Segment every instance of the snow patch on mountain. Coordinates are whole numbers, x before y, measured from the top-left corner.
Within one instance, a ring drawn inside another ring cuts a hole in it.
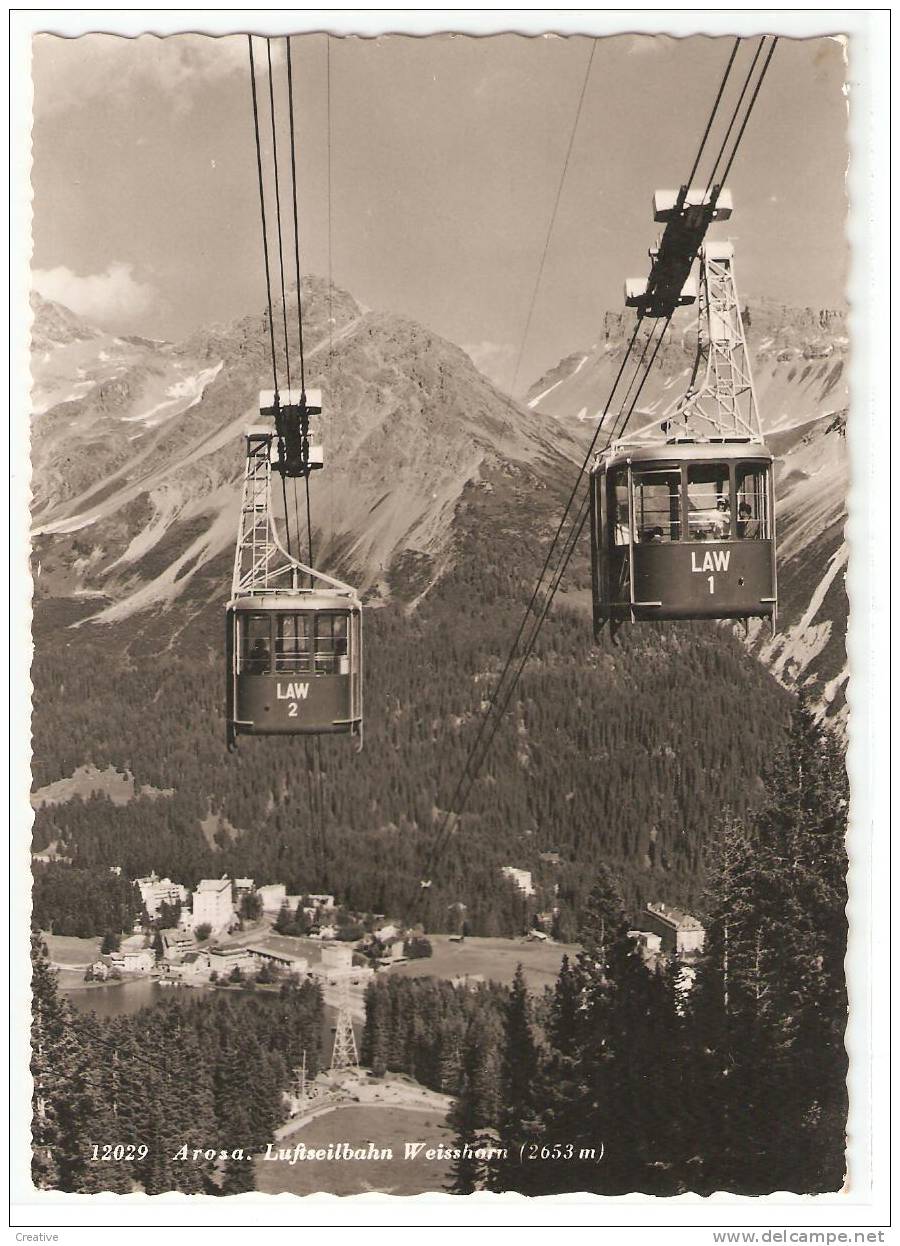
[[[561,378],[544,391],[528,402],[528,407],[533,410],[538,406],[540,402],[544,399],[560,385],[561,385],[566,378]]]
[[[167,420],[184,413],[200,401],[207,386],[216,378],[223,366],[223,360],[213,366],[174,382],[165,389],[165,397],[146,410],[122,417],[125,422],[142,422],[151,427],[155,427]]]

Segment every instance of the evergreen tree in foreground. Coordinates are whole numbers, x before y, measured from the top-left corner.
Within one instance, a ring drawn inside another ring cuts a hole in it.
[[[726,1189],[749,1195],[781,1190],[811,1193],[840,1189],[843,1180],[847,1091],[845,951],[847,779],[840,747],[801,701],[793,715],[787,738],[766,776],[768,798],[751,816],[725,818],[715,848],[717,868],[708,899],[706,953],[695,971],[671,957],[650,969],[629,937],[615,878],[603,870],[584,910],[580,953],[574,967],[564,962],[549,1007],[547,1034],[551,1047],[534,1079],[521,1000],[507,1018],[501,1125],[519,1138],[526,1118],[521,1109],[525,1080],[538,1089],[536,1138],[549,1158],[505,1186],[542,1194],[583,1191],[615,1195],[636,1191],[665,1195]],[[509,1058],[515,1044],[525,1078],[509,1078]],[[554,1159],[554,1148],[570,1149],[568,1159]]]
[[[542,1059],[533,1032],[530,1002],[521,963],[516,971],[505,1010],[503,1059],[501,1069],[501,1091],[503,1105],[500,1116],[500,1144],[507,1154],[493,1165],[490,1186],[497,1191],[512,1190],[522,1193],[532,1193],[535,1161],[521,1159],[523,1150],[540,1141],[542,1132],[540,1119]]]
[[[726,824],[719,871],[712,883],[707,952],[698,984],[695,1025],[712,1055],[707,1129],[711,1186],[751,1193],[785,1190],[809,1193],[840,1189],[844,1175],[847,1057],[843,1042],[848,1010],[844,966],[847,936],[846,835],[848,800],[847,774],[838,742],[818,724],[802,699],[793,714],[786,748],[776,757],[766,781],[770,799],[756,817]]]

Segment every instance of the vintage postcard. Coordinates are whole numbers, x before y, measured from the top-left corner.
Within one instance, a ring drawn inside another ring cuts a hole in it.
[[[335,9],[316,22],[222,10],[207,30],[171,11],[74,31],[49,15],[20,30],[18,84],[30,113],[15,165],[14,307],[26,356],[13,356],[28,437],[13,444],[22,536],[14,539],[14,662],[27,717],[15,720],[13,874],[15,1224],[34,1230],[63,1225],[572,1223],[673,1228],[758,1225],[759,1242],[839,1224],[848,1241],[883,1241],[871,953],[878,899],[872,842],[887,842],[872,771],[873,675],[869,475],[882,429],[870,406],[868,312],[850,293],[872,262],[865,194],[852,188],[875,160],[868,125],[876,15],[805,29],[780,15],[709,11],[675,21],[542,15],[472,33],[446,16],[430,28]]]

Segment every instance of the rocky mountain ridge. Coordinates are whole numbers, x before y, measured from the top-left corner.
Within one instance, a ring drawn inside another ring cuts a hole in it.
[[[112,359],[105,339],[86,332],[77,340],[97,347],[93,372],[82,352],[77,391],[35,414],[32,426],[35,536],[39,593],[97,595],[99,620],[114,621],[148,608],[168,608],[217,557],[230,555],[236,531],[244,459],[243,432],[258,417],[257,392],[272,383],[267,321],[257,316],[193,335],[186,342],[132,345]],[[303,289],[307,384],[323,388],[326,471],[311,481],[315,558],[322,569],[339,568],[372,596],[385,595],[391,566],[400,555],[417,562],[423,590],[439,569],[451,543],[453,514],[467,485],[492,468],[526,472],[540,491],[546,471],[561,470],[578,449],[575,438],[552,435],[541,418],[523,410],[497,391],[459,348],[398,315],[363,311],[350,296],[312,279]],[[45,347],[35,358],[35,393],[43,392],[47,372],[57,375],[69,343],[47,346],[59,311],[38,302],[35,333]],[[289,497],[287,525],[299,526]],[[286,367],[279,357],[280,383],[285,385]]]

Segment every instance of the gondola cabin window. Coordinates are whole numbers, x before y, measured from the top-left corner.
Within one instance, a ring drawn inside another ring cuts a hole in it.
[[[626,467],[620,467],[610,474],[609,481],[609,511],[611,518],[613,537],[613,543],[618,546],[625,546],[629,544],[628,476]]]
[[[729,467],[725,464],[700,462],[688,464],[687,473],[687,504],[688,540],[695,541],[728,540],[732,535],[732,512]]]
[[[271,652],[271,616],[267,614],[249,614],[240,617],[240,672],[248,674],[266,674],[270,672]]]
[[[349,672],[349,665],[347,635],[347,616],[342,614],[317,613],[315,628],[315,669],[317,674],[345,674]]]
[[[739,539],[765,539],[769,538],[768,473],[765,467],[757,465],[739,465],[736,472],[737,532]]]
[[[633,494],[634,538],[637,543],[660,543],[678,541],[681,537],[681,473],[679,468],[650,467],[633,469]]]
[[[277,673],[310,673],[312,668],[312,658],[310,642],[311,620],[310,615],[290,613],[276,615],[275,667]]]

